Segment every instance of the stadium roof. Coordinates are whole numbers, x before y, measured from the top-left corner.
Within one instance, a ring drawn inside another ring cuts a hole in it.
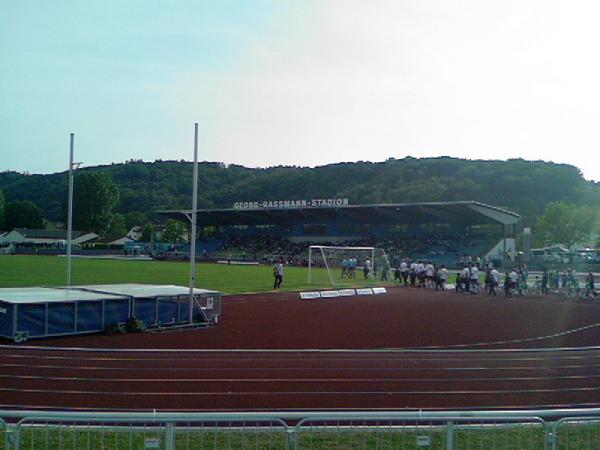
[[[346,221],[373,224],[389,223],[395,224],[445,223],[474,224],[495,224],[514,225],[520,222],[520,215],[504,209],[473,201],[455,201],[453,202],[436,202],[392,204],[352,205],[321,207],[279,208],[229,209],[205,209],[197,210],[197,222],[199,226],[254,225],[308,223],[321,223],[335,221]],[[158,212],[168,217],[181,220],[183,216],[191,214],[191,210],[169,210]]]

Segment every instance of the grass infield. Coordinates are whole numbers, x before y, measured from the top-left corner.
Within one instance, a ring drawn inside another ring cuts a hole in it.
[[[147,261],[73,258],[72,263],[72,285],[137,283],[148,284],[164,284],[189,285],[190,267],[188,262]],[[207,289],[217,290],[227,294],[272,291],[273,285],[272,266],[231,265],[208,263],[198,263],[197,268],[196,286]],[[3,255],[0,259],[0,287],[55,286],[65,286],[67,258],[51,256],[25,256]],[[286,267],[282,290],[306,290],[331,287],[327,280],[327,272],[323,269],[316,269],[315,277],[319,283],[308,283],[308,268]],[[387,284],[377,280],[364,280],[361,273],[357,273],[357,277],[353,285],[358,286]]]

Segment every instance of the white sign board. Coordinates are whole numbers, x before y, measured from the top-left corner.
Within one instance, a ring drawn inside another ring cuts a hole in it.
[[[161,443],[160,439],[156,438],[146,438],[144,442],[144,450],[160,450],[161,448]]]
[[[376,294],[386,294],[387,292],[386,288],[384,287],[374,287],[373,289],[373,293]]]
[[[373,289],[371,288],[361,288],[356,290],[357,295],[372,295],[373,293]]]
[[[336,289],[336,291],[322,291],[320,292],[321,296],[321,298],[332,298],[339,297],[339,293]]]
[[[430,447],[432,443],[432,440],[430,436],[422,435],[418,435],[417,438],[416,442],[416,446],[421,448],[426,447]]]
[[[356,295],[356,291],[353,289],[342,289],[338,291],[340,296],[352,296]]]
[[[301,299],[305,300],[320,299],[321,297],[320,293],[318,292],[301,292],[300,295]]]

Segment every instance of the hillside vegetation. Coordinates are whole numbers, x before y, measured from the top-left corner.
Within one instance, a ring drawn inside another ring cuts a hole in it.
[[[199,208],[230,207],[237,201],[347,197],[352,204],[466,200],[474,200],[516,211],[523,216],[525,224],[534,224],[550,202],[563,201],[581,206],[600,206],[600,186],[596,183],[586,181],[575,166],[537,161],[514,160],[502,161],[472,161],[446,157],[417,159],[408,157],[403,159],[392,159],[379,163],[364,162],[331,164],[314,168],[281,166],[266,168],[249,168],[237,165],[206,162],[200,163]],[[107,173],[119,189],[119,202],[114,211],[121,213],[148,212],[163,209],[190,208],[192,164],[184,161],[158,161],[153,162],[135,161],[80,169]],[[66,172],[44,175],[35,175],[6,172],[0,174],[0,190],[4,191],[7,201],[33,200],[42,210],[45,217],[51,220],[62,220],[67,191],[67,176]]]

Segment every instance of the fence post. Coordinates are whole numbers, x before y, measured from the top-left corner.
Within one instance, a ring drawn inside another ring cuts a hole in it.
[[[553,450],[557,449],[558,442],[557,435],[557,429],[556,429],[558,424],[556,422],[552,423],[547,423],[546,437],[545,448],[549,448]]]
[[[12,425],[6,425],[5,428],[5,440],[6,450],[14,450],[17,448],[16,443],[16,431]]]
[[[286,428],[286,437],[285,450],[296,450],[299,448],[298,445],[298,438],[297,434],[298,430],[295,426],[294,428]]]
[[[165,441],[165,450],[174,450],[175,446],[175,428],[173,423],[170,422],[166,424]]]
[[[446,424],[446,435],[445,450],[454,450],[454,422],[452,421],[447,421]]]

